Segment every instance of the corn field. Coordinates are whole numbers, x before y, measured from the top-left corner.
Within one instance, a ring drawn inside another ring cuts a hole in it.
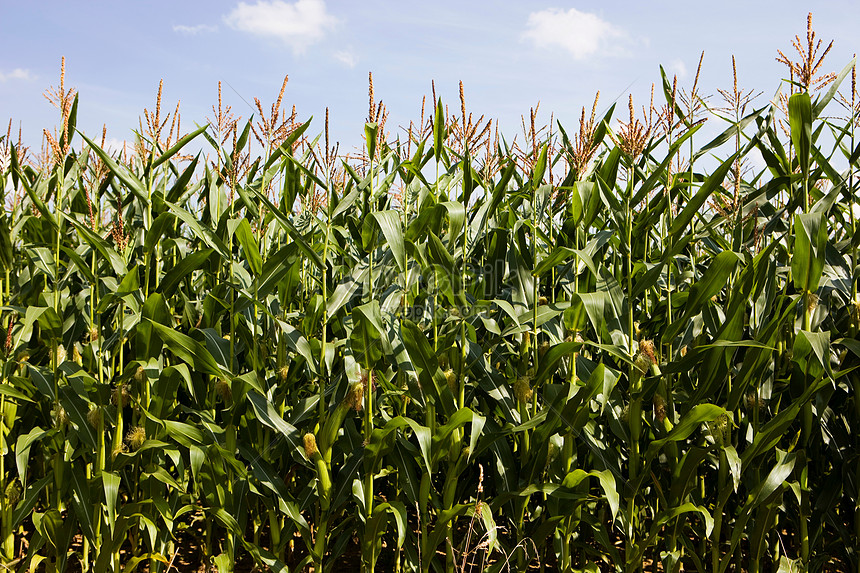
[[[858,295],[858,115],[854,61],[837,74],[818,74],[824,52],[809,29],[795,62],[779,52],[790,75],[771,102],[736,86],[720,92],[723,108],[660,72],[656,104],[598,113],[598,98],[573,131],[555,123],[536,128],[537,109],[523,119],[523,133],[506,140],[494,123],[467,112],[463,89],[456,112],[433,94],[420,119],[394,138],[384,125],[388,113],[371,92],[362,151],[344,155],[310,124],[277,102],[244,121],[219,101],[213,119],[183,134],[178,112],[145,111],[136,143],[119,152],[75,129],[79,95],[62,82],[49,95],[61,118],[38,155],[8,134],[0,143],[2,325],[7,334],[0,358],[0,559],[2,570],[85,571],[430,571],[860,571],[860,299]]]

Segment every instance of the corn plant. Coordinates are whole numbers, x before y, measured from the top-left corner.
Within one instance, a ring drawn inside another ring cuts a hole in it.
[[[860,571],[860,465],[854,427],[860,423],[857,164],[858,109],[853,61],[836,75],[819,72],[824,56],[808,21],[807,40],[796,39],[798,63],[778,52],[790,75],[768,104],[736,85],[720,92],[729,107],[717,108],[698,92],[698,75],[689,91],[661,69],[656,97],[639,113],[631,97],[621,122],[613,105],[582,112],[578,131],[540,123],[537,107],[523,120],[523,133],[511,139],[468,111],[461,83],[459,115],[434,94],[401,140],[392,138],[371,82],[363,148],[341,155],[324,128],[320,134],[283,105],[286,78],[269,114],[257,99],[257,118],[241,120],[220,100],[210,121],[183,132],[179,109],[163,114],[160,85],[154,113],[146,109],[133,147],[117,152],[77,129],[78,94],[64,85],[48,93],[61,115],[38,156],[8,132],[0,143],[0,182],[5,208],[0,219],[0,304],[6,336],[0,364],[0,559],[9,570],[166,571],[204,564],[220,570],[328,571],[340,568],[405,571],[540,570]]]

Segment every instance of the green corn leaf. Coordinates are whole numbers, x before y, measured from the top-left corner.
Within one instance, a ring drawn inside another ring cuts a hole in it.
[[[22,498],[14,509],[11,520],[12,528],[16,528],[30,515],[42,496],[42,491],[46,488],[48,484],[54,481],[55,477],[52,473],[42,478],[37,482],[32,484],[28,487],[24,486],[25,480],[21,479],[21,475],[19,472],[19,478],[22,482],[22,487],[26,487]]]
[[[816,98],[813,108],[813,118],[819,119],[824,110],[837,94],[839,88],[846,77],[854,70],[856,63],[856,55],[836,76],[833,81],[829,83],[827,91],[822,95]]]
[[[753,111],[738,122],[731,125],[707,144],[698,150],[693,156],[694,160],[705,155],[713,150],[718,148],[730,140],[735,138],[738,134],[743,133],[744,128],[753,121],[757,119],[766,108]]]
[[[723,251],[713,258],[710,265],[701,280],[691,286],[689,296],[686,303],[684,315],[664,333],[663,338],[666,341],[673,339],[681,329],[685,327],[691,318],[702,311],[704,306],[717,294],[724,288],[739,262],[743,260],[741,256],[731,251]]]
[[[72,500],[72,506],[76,517],[82,528],[83,534],[91,543],[96,541],[95,529],[93,517],[93,501],[90,494],[90,486],[87,482],[85,472],[76,466],[72,472],[70,478],[73,485],[74,492],[74,496]]]
[[[305,122],[295,127],[280,145],[274,150],[264,166],[264,171],[266,171],[276,162],[287,156],[291,156],[293,152],[293,146],[303,135],[310,125],[312,117]],[[250,118],[243,132],[243,137],[247,140],[251,121]]]
[[[541,150],[533,169],[531,180],[532,188],[536,189],[541,185],[547,165],[547,161],[548,147],[545,143],[541,148]]]
[[[81,136],[113,175],[118,179],[145,205],[149,204],[149,196],[145,185],[141,180],[124,166],[115,162],[108,153],[80,132]]]
[[[263,264],[259,246],[247,219],[242,218],[235,227],[234,232],[243,250],[243,252],[255,277],[259,277],[262,273]],[[228,223],[229,228],[232,222]]]
[[[398,550],[403,546],[406,536],[407,515],[405,506],[400,502],[387,502],[374,507],[371,522],[372,524],[376,519],[376,525],[371,525],[371,531],[378,535],[384,530],[380,517],[388,512],[394,519],[397,532],[397,537],[396,546]]]
[[[18,474],[22,487],[26,489],[27,485],[27,470],[29,459],[30,450],[33,444],[41,440],[47,435],[46,431],[35,425],[27,434],[20,435],[17,439],[15,447],[15,457]]]
[[[438,361],[425,335],[416,324],[408,320],[404,320],[401,324],[401,333],[404,344],[414,367],[425,396],[429,396],[440,405],[446,416],[450,417],[454,412],[454,399]]]
[[[101,475],[105,498],[105,502],[107,511],[108,524],[113,535],[117,521],[116,507],[119,494],[120,478],[116,473],[108,472],[103,472]]]
[[[210,328],[205,328],[194,332],[201,334],[205,342],[206,348],[219,366],[227,370],[231,370],[233,361],[230,356],[230,346],[229,341],[224,338],[216,331]]]
[[[410,418],[405,419],[411,428],[418,442],[423,461],[428,474],[432,474],[435,469],[432,459],[432,435],[430,429],[421,425]]]
[[[705,203],[710,197],[721,185],[726,176],[733,165],[740,152],[734,154],[722,163],[704,182],[695,194],[690,199],[674,220],[668,234],[676,241],[680,239],[682,234],[693,219],[700,211]]]
[[[649,444],[645,458],[649,460],[654,458],[665,445],[671,442],[676,442],[687,439],[690,435],[704,423],[713,421],[721,417],[727,415],[725,409],[712,404],[698,404],[683,416],[680,421],[665,438],[653,441]]]
[[[217,251],[224,260],[229,260],[230,256],[227,247],[223,242],[212,230],[207,227],[202,226],[195,216],[187,211],[183,208],[166,200],[165,203],[173,214],[187,225],[197,237],[205,243],[209,247]]]
[[[700,470],[699,466],[707,459],[710,454],[709,450],[703,447],[694,447],[684,453],[674,471],[672,485],[668,499],[673,500],[681,500],[698,484],[696,479]]]
[[[377,136],[379,127],[377,123],[366,123],[364,128],[365,134],[365,142],[368,154],[367,155],[372,162],[376,156]]]
[[[733,490],[737,493],[742,473],[743,468],[741,460],[737,453],[736,449],[731,445],[725,445],[723,451],[725,452],[733,482]]]
[[[143,247],[145,253],[151,253],[162,238],[162,236],[169,227],[175,221],[176,217],[170,212],[164,212],[157,216],[150,228],[146,233]]]
[[[52,400],[56,399],[56,394],[53,382],[54,377],[52,372],[45,368],[41,367],[34,367],[33,365],[27,364],[27,370],[31,380],[36,387],[43,395],[51,398]]]
[[[56,266],[56,262],[50,250],[45,247],[38,247],[31,249],[33,263],[39,271],[49,278],[52,282],[57,280],[58,270]]]
[[[452,243],[461,239],[464,240],[463,233],[466,221],[466,209],[463,203],[455,201],[445,201],[440,203],[436,206],[436,210],[440,217],[445,216],[440,212],[444,210],[448,217],[449,227],[449,242]]]
[[[353,312],[354,326],[350,336],[350,346],[357,362],[361,364],[365,370],[372,370],[383,356],[384,340],[387,336],[381,325],[379,302],[375,300],[356,308]]]
[[[73,434],[86,445],[94,451],[97,446],[97,438],[93,428],[87,421],[87,414],[89,411],[89,402],[82,397],[69,385],[60,387],[59,391],[60,403],[66,411],[70,420],[74,421],[77,428],[67,430],[69,435]]]
[[[76,130],[79,94],[75,92],[71,105],[69,109],[66,123],[66,127],[60,135],[59,142],[60,149],[63,149],[71,147],[71,141]]]
[[[705,523],[705,532],[706,536],[710,536],[714,526],[714,519],[708,511],[704,507],[698,506],[692,503],[687,503],[680,506],[670,509],[662,511],[654,520],[651,526],[648,538],[641,543],[638,550],[628,562],[628,566],[640,561],[643,559],[647,547],[650,547],[658,537],[663,526],[667,523],[681,515],[687,513],[697,513],[702,517]]]
[[[161,340],[153,331],[151,324],[154,322],[166,326],[170,326],[173,318],[171,312],[160,293],[153,293],[145,302],[141,310],[144,319],[136,325],[138,360],[147,361],[152,358],[156,358],[160,355],[163,345]]]
[[[293,327],[289,324],[280,320],[275,320],[278,326],[284,334],[284,339],[291,350],[299,354],[305,359],[307,367],[314,376],[319,372],[319,367],[310,344],[305,336],[298,330]]]
[[[456,504],[451,508],[440,511],[438,515],[434,526],[428,536],[428,549],[435,551],[438,546],[443,542],[447,533],[447,529],[446,524],[456,518],[467,515],[473,506],[470,504]]]
[[[414,447],[402,438],[398,438],[394,446],[392,460],[398,471],[398,483],[405,494],[408,502],[412,504],[419,504],[419,474],[418,465],[415,461],[412,450]]]
[[[373,428],[369,442],[365,448],[364,461],[365,472],[377,473],[380,468],[378,467],[382,455],[393,449],[393,435],[398,429],[409,426],[406,419],[398,415],[387,422],[383,428]]]
[[[282,479],[278,478],[277,470],[267,463],[261,454],[250,448],[248,444],[240,443],[238,446],[243,458],[248,461],[254,476],[259,482],[277,496],[277,503],[281,512],[288,516],[301,531],[308,531],[309,527],[307,522],[298,509],[291,497]]]
[[[198,162],[202,151],[193,158],[174,182],[173,185],[164,198],[171,202],[175,203],[184,204],[183,197],[194,191],[200,186],[200,182],[193,183],[192,179],[196,172]],[[162,204],[160,201],[155,201],[158,206],[160,211]]]
[[[813,332],[802,330],[798,330],[792,354],[792,360],[808,367],[808,375],[817,378],[824,375],[825,370],[829,376],[833,375],[831,368],[830,357],[830,348],[831,344],[829,331],[819,332]],[[809,362],[810,355],[814,357],[813,363]]]
[[[553,251],[536,266],[532,274],[537,277],[543,276],[549,270],[572,257],[581,253],[581,251],[565,247],[555,247]]]
[[[319,270],[322,270],[324,266],[322,259],[314,249],[283,213],[261,192],[255,188],[251,188],[256,196],[281,225],[300,249]]]
[[[90,284],[95,284],[96,280],[95,276],[91,270],[89,264],[84,261],[78,253],[63,245],[61,245],[60,250],[73,264],[68,267],[66,277],[67,277],[74,271],[78,272],[83,276],[84,280]]]
[[[502,204],[508,190],[508,186],[516,170],[516,164],[512,162],[505,165],[500,178],[494,186],[491,195],[491,201],[486,213],[486,217],[482,223],[482,229],[485,228],[488,218],[496,215],[498,209]]]
[[[539,368],[534,378],[535,385],[541,385],[550,377],[557,367],[560,360],[565,357],[569,357],[582,348],[583,343],[577,342],[564,342],[551,346],[545,355],[540,359]]]
[[[790,95],[788,104],[790,131],[792,143],[795,149],[795,154],[804,177],[808,176],[811,156],[810,149],[812,141],[812,106],[810,97],[807,91]]]
[[[19,401],[24,402],[35,403],[35,401],[22,391],[14,386],[5,384],[0,384],[0,395],[9,397]]]
[[[98,235],[90,229],[88,223],[82,222],[65,214],[61,215],[74,226],[88,244],[96,250],[104,259],[110,263],[115,274],[121,276],[125,274],[126,269],[126,265],[122,258],[116,251],[105,239]]]
[[[188,277],[193,272],[200,269],[216,250],[210,248],[195,251],[182,258],[178,263],[168,270],[158,285],[158,291],[166,297],[170,297],[174,295],[177,288],[184,279]]]
[[[600,483],[605,495],[611,511],[613,521],[616,519],[620,505],[620,497],[619,490],[616,483],[615,477],[610,470],[606,470],[590,472],[590,475],[597,477]]]
[[[373,216],[380,228],[383,234],[400,271],[405,273],[407,266],[407,258],[401,225],[400,215],[395,211],[391,210],[373,212]]]
[[[790,402],[787,406],[761,427],[754,437],[753,441],[741,454],[742,468],[748,468],[761,453],[769,451],[782,439],[787,428],[794,422],[802,407],[812,396],[830,382],[829,378],[821,377],[808,385],[802,394]]]
[[[796,287],[802,292],[814,292],[818,289],[824,266],[824,254],[827,237],[827,228],[824,222],[823,213],[811,213],[807,214],[796,214],[794,218],[794,248],[791,258],[792,279]]]
[[[10,219],[4,214],[0,215],[0,266],[4,270],[11,270],[14,261],[13,248],[10,231]]]
[[[223,378],[227,377],[226,373],[219,366],[204,345],[190,337],[169,327],[153,321],[145,317],[143,321],[148,322],[161,340],[170,351],[197,371]]]
[[[440,97],[436,103],[434,116],[433,133],[433,140],[434,142],[433,151],[437,161],[444,161],[445,156],[443,144],[447,136],[446,127],[447,124],[445,115],[445,111]]]
[[[298,430],[293,426],[284,420],[275,410],[272,404],[266,397],[255,391],[250,391],[247,395],[248,399],[252,406],[256,415],[265,426],[275,430],[290,443],[292,447],[297,449],[301,447],[299,437]]]
[[[182,137],[172,146],[153,161],[152,166],[153,169],[167,161],[176,154],[191,141],[206,130],[210,125],[207,123]]]
[[[196,427],[185,423],[172,420],[163,420],[164,427],[168,434],[180,444],[188,448],[198,445],[202,445],[205,440],[204,433]]]

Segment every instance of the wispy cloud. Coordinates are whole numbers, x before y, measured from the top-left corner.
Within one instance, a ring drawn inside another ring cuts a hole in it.
[[[4,82],[14,80],[32,80],[36,78],[29,70],[20,68],[16,68],[10,72],[6,72],[0,71],[0,82]]]
[[[218,30],[218,26],[203,24],[193,25],[195,26],[179,25],[174,25],[172,29],[175,32],[187,35],[193,36],[205,33],[214,32]]]
[[[223,19],[230,27],[256,36],[279,40],[290,46],[296,54],[302,53],[311,45],[321,40],[325,34],[337,25],[338,20],[328,12],[324,0],[301,0],[291,3],[280,0],[260,0],[253,4],[241,3]]]
[[[350,68],[354,68],[358,62],[358,58],[352,51],[348,50],[342,50],[334,53],[334,58],[339,62]]]
[[[618,54],[619,50],[617,46],[629,39],[626,32],[592,13],[582,12],[572,8],[566,11],[554,8],[530,13],[522,39],[529,41],[538,48],[562,48],[571,54],[575,60],[583,60],[604,53]]]
[[[685,64],[681,59],[676,59],[669,64],[666,69],[668,73],[677,75],[678,79],[684,79],[687,75],[687,69]]]

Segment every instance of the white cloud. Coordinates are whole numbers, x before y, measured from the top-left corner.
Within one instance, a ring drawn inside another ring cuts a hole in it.
[[[180,25],[173,25],[173,31],[179,33],[192,36],[210,32],[214,32],[218,30],[217,26],[202,24],[192,26]]]
[[[354,68],[357,64],[358,60],[357,56],[351,51],[347,50],[342,50],[334,53],[334,58],[339,62],[350,68]]]
[[[537,48],[561,48],[568,51],[576,60],[583,60],[598,54],[602,51],[615,54],[619,53],[618,42],[627,40],[627,33],[592,13],[582,12],[575,9],[563,10],[555,8],[529,13],[526,30],[522,35],[522,39],[531,41]]]
[[[5,82],[11,80],[31,80],[35,79],[35,78],[28,69],[17,68],[9,72],[4,72],[0,71],[0,82]]]
[[[291,3],[280,0],[260,0],[253,4],[240,3],[231,13],[224,17],[224,21],[233,28],[257,36],[279,40],[292,47],[294,53],[302,53],[311,45],[321,40],[327,32],[335,27],[339,21],[327,11],[324,0],[301,0]]]
[[[680,79],[684,79],[687,75],[687,70],[686,66],[682,60],[676,59],[667,66],[666,69],[667,75],[675,74]]]

